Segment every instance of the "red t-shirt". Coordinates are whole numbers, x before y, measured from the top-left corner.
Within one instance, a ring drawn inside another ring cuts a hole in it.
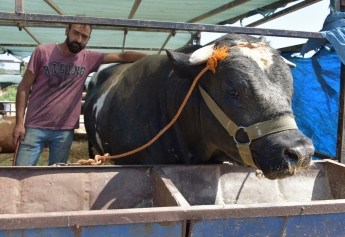
[[[25,122],[25,127],[57,130],[74,129],[79,127],[79,120],[81,105],[82,94],[86,78],[91,73],[97,71],[102,61],[104,53],[94,52],[83,50],[77,54],[70,56],[63,53],[57,48],[56,44],[39,45],[34,51],[29,61],[28,68],[36,77],[32,86],[31,95],[29,99]]]

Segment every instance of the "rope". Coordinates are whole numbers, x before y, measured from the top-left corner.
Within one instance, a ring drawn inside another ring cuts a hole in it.
[[[213,55],[209,57],[205,68],[197,75],[176,114],[169,124],[164,127],[157,135],[148,142],[142,146],[131,151],[124,153],[112,156],[107,153],[103,155],[105,156],[96,155],[94,159],[87,159],[89,160],[81,159],[77,162],[82,165],[102,165],[107,163],[111,159],[116,159],[131,155],[140,151],[146,148],[152,144],[165,132],[174,124],[180,115],[188,100],[197,83],[200,78],[207,70],[211,70],[214,74],[216,72],[216,68],[218,64],[218,61],[224,59],[228,54],[229,48],[225,46],[215,49]]]

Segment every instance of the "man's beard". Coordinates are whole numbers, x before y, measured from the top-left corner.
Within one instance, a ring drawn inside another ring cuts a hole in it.
[[[70,52],[75,53],[75,54],[80,52],[81,50],[85,48],[86,45],[83,45],[79,43],[76,41],[70,41],[69,37],[67,34],[66,43],[68,48]]]

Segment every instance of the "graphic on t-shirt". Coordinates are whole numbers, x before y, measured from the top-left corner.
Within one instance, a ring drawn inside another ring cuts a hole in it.
[[[78,76],[81,77],[84,75],[86,68],[85,66],[80,66],[72,64],[68,64],[66,65],[62,63],[56,62],[52,63],[48,64],[50,65],[45,64],[43,67],[44,72],[47,77],[48,81],[48,86],[51,88],[62,88],[69,87]]]

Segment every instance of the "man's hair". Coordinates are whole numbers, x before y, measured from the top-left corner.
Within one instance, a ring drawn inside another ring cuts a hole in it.
[[[79,24],[83,26],[84,27],[89,26],[90,30],[90,35],[92,31],[92,26],[93,25],[89,24],[75,23],[74,24]],[[72,26],[73,24],[74,23],[70,24],[68,26],[70,30]]]

